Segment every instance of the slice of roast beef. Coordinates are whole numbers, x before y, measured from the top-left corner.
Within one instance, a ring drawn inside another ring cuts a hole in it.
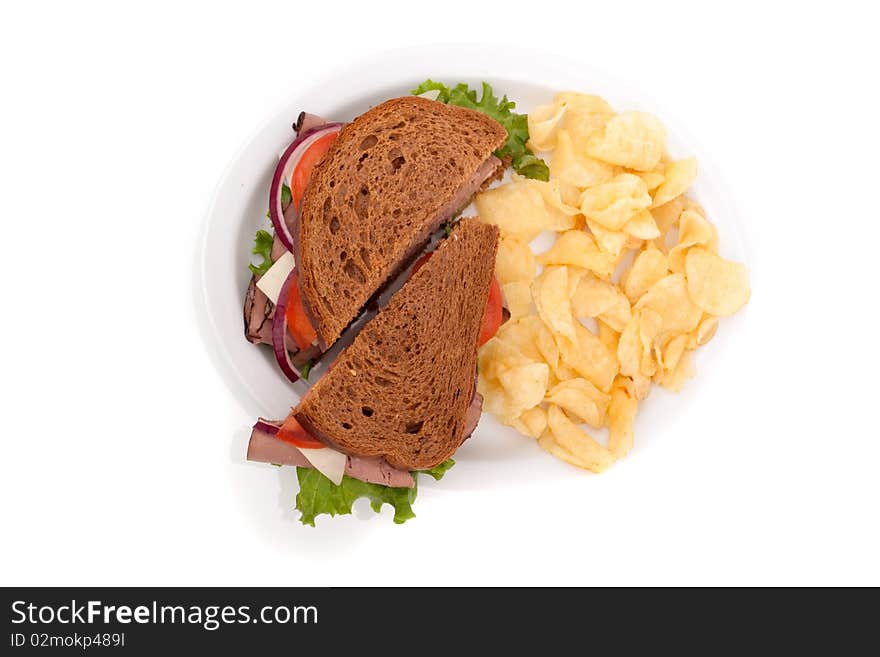
[[[252,431],[247,452],[247,459],[253,461],[309,468],[313,467],[299,449],[290,443],[277,439],[274,434],[260,427],[260,423],[277,428],[281,426],[281,421],[268,421],[261,418]],[[415,483],[412,475],[406,471],[393,468],[383,458],[369,457],[347,456],[345,474],[358,480],[393,487],[412,488]]]

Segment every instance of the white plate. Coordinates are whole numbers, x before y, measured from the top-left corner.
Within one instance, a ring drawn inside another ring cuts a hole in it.
[[[535,52],[458,46],[417,48],[391,52],[360,62],[317,86],[299,91],[257,131],[229,166],[215,194],[205,222],[198,286],[203,304],[203,330],[219,372],[239,400],[254,417],[283,418],[305,388],[288,382],[278,370],[270,348],[250,345],[243,336],[242,303],[250,275],[247,267],[256,229],[269,225],[266,217],[270,179],[280,154],[293,138],[291,124],[302,109],[336,120],[348,120],[385,99],[405,94],[427,77],[450,84],[464,81],[477,88],[486,79],[498,94],[507,94],[521,112],[550,101],[557,90],[575,90],[602,95],[618,110],[639,109],[654,113],[668,126],[669,150],[672,157],[696,155],[701,171],[691,193],[718,228],[722,255],[743,262],[748,262],[734,209],[705,152],[655,102],[631,93],[626,86],[579,65]],[[529,441],[485,414],[474,436],[458,451],[459,470],[474,468],[475,477],[456,476],[459,487],[476,488],[529,479],[584,475],[550,457]],[[737,316],[723,321],[715,339],[697,353],[698,378],[676,396],[656,387],[642,405],[637,419],[635,454],[662,437],[703,386],[711,385],[711,375],[738,320]],[[476,477],[476,468],[488,462],[494,464],[488,477],[484,465]]]

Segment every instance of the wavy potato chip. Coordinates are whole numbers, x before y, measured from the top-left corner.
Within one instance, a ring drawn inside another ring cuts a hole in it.
[[[689,334],[687,349],[693,349],[706,344],[713,338],[717,330],[720,318],[705,314],[699,325]]]
[[[532,284],[532,295],[540,317],[553,332],[566,337],[570,340],[576,340],[574,321],[571,310],[567,267],[548,267]]]
[[[487,190],[476,195],[474,201],[480,219],[487,223],[497,225],[503,237],[512,236],[520,237],[524,242],[529,242],[544,230],[562,231],[573,227],[575,223],[574,215],[566,213],[559,208],[548,204],[545,199],[558,193],[558,184],[555,189],[542,181],[520,178],[503,185]]]
[[[598,318],[616,331],[622,331],[632,318],[630,302],[620,289],[610,282],[598,279],[590,275],[585,275],[580,281],[571,298],[571,308],[575,317],[587,317]]]
[[[655,248],[647,248],[637,255],[623,282],[623,290],[631,303],[636,303],[643,294],[661,279],[668,275],[668,265],[667,258],[662,252]]]
[[[578,189],[578,190],[607,182],[613,178],[617,170],[614,166],[587,156],[581,151],[576,150],[571,136],[567,130],[559,130],[556,148],[553,152],[549,167],[551,177]]]
[[[665,344],[655,343],[654,348],[654,354],[659,370],[668,372],[675,369],[687,347],[690,338],[689,334],[677,334],[679,335],[670,336],[665,340]]]
[[[631,174],[619,174],[608,182],[586,189],[581,196],[580,208],[583,215],[610,230],[619,231],[641,210],[648,208],[652,202],[644,182],[638,176]]]
[[[587,380],[579,377],[563,381],[554,386],[546,393],[545,400],[562,408],[582,421],[596,428],[604,427],[604,419],[610,399],[609,395],[602,392]]]
[[[575,425],[558,406],[550,405],[548,411],[548,428],[557,444],[582,462],[584,467],[594,472],[602,472],[613,464],[614,460],[612,453]]]
[[[661,234],[656,222],[649,210],[643,210],[637,213],[628,221],[623,230],[630,235],[642,240],[652,240],[658,238]]]
[[[569,230],[559,235],[551,248],[537,257],[538,262],[544,266],[561,265],[573,265],[591,271],[604,278],[608,278],[612,275],[615,265],[615,258],[599,249],[592,235],[582,230]]]
[[[628,171],[628,173],[633,173],[641,178],[644,182],[649,192],[653,191],[666,181],[663,172],[655,170],[646,172]]]
[[[529,315],[518,319],[505,322],[499,329],[494,338],[515,350],[525,360],[533,362],[544,362],[543,356],[538,348],[536,338],[539,332],[544,329],[543,321],[538,317],[533,315]]]
[[[685,272],[687,279],[687,290],[696,305],[708,314],[719,316],[730,316],[747,303],[750,297],[749,277],[746,267],[741,264],[726,260],[704,247],[696,246],[689,250],[686,257]]]
[[[641,309],[634,313],[631,321],[624,329],[620,336],[618,343],[617,357],[621,374],[633,377],[641,374],[648,377],[653,375],[655,367],[653,353],[653,343],[662,326],[662,317],[652,309]]]
[[[685,260],[688,250],[695,245],[705,246],[713,252],[717,252],[717,233],[713,225],[700,214],[692,210],[685,210],[680,214],[678,243],[669,251],[668,258],[670,271],[683,274],[685,266]]]
[[[565,92],[555,95],[554,102],[566,104],[565,127],[570,134],[577,150],[584,153],[589,137],[601,130],[609,119],[615,115],[613,108],[601,97],[593,95]]]
[[[685,382],[694,376],[696,372],[692,362],[692,351],[685,351],[679,361],[674,370],[667,372],[660,371],[654,378],[654,381],[663,387],[674,392],[679,392],[682,388]]]
[[[651,114],[637,111],[628,111],[611,117],[600,130],[590,135],[585,146],[586,153],[590,156],[603,161],[644,172],[654,169],[661,160],[666,148],[666,130],[660,121]]]
[[[517,281],[501,285],[502,293],[507,308],[510,313],[510,320],[515,320],[530,314],[532,309],[531,283],[527,281]]]
[[[543,399],[547,386],[549,374],[549,367],[544,363],[527,363],[499,372],[498,381],[507,397],[508,409],[508,417],[519,417],[523,411],[538,405]]]
[[[651,212],[661,234],[664,235],[674,226],[678,223],[681,214],[685,208],[685,201],[683,197],[678,197],[658,207],[651,208]]]
[[[580,376],[586,379],[603,391],[608,391],[618,370],[618,364],[617,359],[594,334],[578,322],[574,322],[577,337],[577,341],[573,341],[557,333],[554,336],[559,349],[561,363],[569,367]]]
[[[613,329],[600,319],[597,323],[598,335],[599,339],[611,353],[616,354],[619,342],[620,332]]]
[[[672,162],[664,171],[664,181],[655,191],[652,206],[657,207],[665,204],[684,193],[697,178],[697,163],[696,158],[692,157]]]
[[[529,135],[529,147],[534,151],[543,151],[550,150],[556,147],[556,136],[561,122],[565,114],[566,104],[554,104],[537,107],[529,113],[527,118]]]
[[[611,395],[607,414],[609,430],[608,439],[608,448],[615,458],[620,458],[626,455],[631,449],[633,445],[633,426],[638,407],[638,400],[628,392],[626,384],[621,382],[614,385]]]
[[[502,286],[510,282],[531,281],[536,275],[536,264],[534,256],[528,244],[516,236],[510,235],[499,240],[496,258],[496,277]]]
[[[626,232],[609,230],[588,218],[585,222],[593,235],[600,250],[615,258],[619,257],[628,243],[630,237]]]
[[[649,309],[659,314],[662,319],[662,324],[660,328],[661,332],[686,333],[696,328],[702,317],[702,310],[697,304],[693,302],[688,292],[689,285],[683,274],[671,274],[656,282],[648,291],[644,293],[634,306],[634,310]]]

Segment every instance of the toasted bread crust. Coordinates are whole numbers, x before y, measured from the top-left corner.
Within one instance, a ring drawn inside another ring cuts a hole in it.
[[[396,468],[412,470],[428,469],[449,458],[463,441],[475,383],[479,333],[493,272],[498,239],[497,228],[474,219],[463,219],[419,270],[364,327],[292,413],[301,425],[321,441],[350,455],[381,456]]]
[[[492,154],[506,140],[505,128],[479,112],[411,96],[393,99],[373,108],[345,127],[313,172],[302,201],[298,229],[293,231],[299,290],[305,311],[316,330],[319,344],[324,350],[334,342],[384,282],[422,250],[437,227],[463,208],[495,167]]]

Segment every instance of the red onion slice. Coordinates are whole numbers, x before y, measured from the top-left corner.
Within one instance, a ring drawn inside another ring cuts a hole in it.
[[[300,378],[298,373],[294,367],[287,350],[285,337],[287,332],[286,308],[295,279],[297,269],[293,269],[290,273],[283,284],[276,304],[272,327],[272,343],[274,354],[281,370],[290,381],[295,381]]]
[[[261,419],[257,419],[259,420],[254,424],[252,428],[257,431],[258,431],[275,436],[279,431],[279,427],[268,423]]]
[[[293,240],[284,217],[281,199],[283,185],[290,177],[302,155],[312,144],[323,136],[340,130],[344,124],[340,123],[328,123],[303,132],[297,137],[283,153],[275,170],[270,188],[269,201],[269,207],[270,217],[276,234],[287,249],[293,252]]]

